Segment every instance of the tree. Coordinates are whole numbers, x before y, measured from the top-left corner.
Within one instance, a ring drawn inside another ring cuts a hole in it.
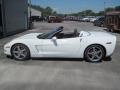
[[[104,16],[105,12],[104,14],[104,11],[99,11],[101,12],[96,13],[96,16]]]
[[[116,6],[115,9],[116,11],[120,11],[120,6]]]
[[[114,10],[114,8],[108,7],[110,8],[106,8],[105,11],[105,12],[109,12]]]
[[[44,10],[45,9],[40,6],[36,5],[31,5],[31,7],[39,11],[43,12]]]
[[[53,10],[52,8],[48,6],[48,7],[45,8],[45,11],[51,14]]]
[[[57,12],[55,11],[53,11],[52,15],[57,15]]]
[[[44,12],[44,16],[47,16],[52,15],[53,11],[53,9],[52,8],[48,6],[48,7],[45,8],[43,14]]]
[[[87,16],[92,16],[96,14],[91,10],[86,10],[79,13],[79,14]]]
[[[49,6],[45,8],[42,7],[37,5],[31,5],[31,7],[39,11],[41,11],[43,16],[56,15],[57,15],[57,12],[56,11],[52,11],[54,10],[50,7]],[[29,4],[29,6],[30,6],[30,5]]]
[[[42,7],[37,5],[31,5],[31,7],[37,10],[41,11],[43,16],[50,16],[51,15],[60,16],[64,17],[62,16],[68,16],[66,15],[70,16],[68,15],[77,16],[103,16],[105,13],[106,12],[108,12],[116,10],[116,11],[120,11],[120,6],[116,6],[115,8],[110,7],[105,9],[105,12],[103,11],[98,11],[100,12],[96,13],[91,10],[90,9],[79,12],[75,13],[67,14],[60,14],[59,12],[59,14],[50,7],[49,6],[45,8]]]

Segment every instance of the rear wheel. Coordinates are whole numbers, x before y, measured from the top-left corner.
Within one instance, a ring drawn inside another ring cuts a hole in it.
[[[99,45],[93,45],[89,46],[85,51],[85,54],[84,55],[86,60],[90,62],[101,62],[105,55],[105,52],[103,47]]]
[[[22,44],[17,44],[13,46],[11,50],[12,55],[15,60],[19,60],[22,61],[30,59],[30,52],[28,47]]]

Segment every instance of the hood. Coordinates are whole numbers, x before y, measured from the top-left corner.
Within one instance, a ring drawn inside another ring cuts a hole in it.
[[[12,40],[6,44],[10,46],[14,44],[14,43],[18,43],[20,40],[20,43],[22,39],[23,41],[26,40],[30,41],[30,39],[35,39],[33,40],[37,39],[37,36],[43,33],[32,33],[24,35]]]
[[[41,33],[29,33],[31,34],[27,34],[17,38],[18,39],[36,39],[38,35],[43,34]]]

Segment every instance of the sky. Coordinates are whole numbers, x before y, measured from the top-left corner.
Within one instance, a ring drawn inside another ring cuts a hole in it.
[[[104,10],[104,6],[107,7],[111,7],[120,6],[120,0],[31,0],[32,4],[37,5],[41,5],[39,6],[45,7],[49,6],[59,13],[66,14],[68,13],[72,13],[79,12],[84,10],[89,9],[93,10],[94,12],[98,12],[102,10]],[[106,4],[103,3],[106,2]]]

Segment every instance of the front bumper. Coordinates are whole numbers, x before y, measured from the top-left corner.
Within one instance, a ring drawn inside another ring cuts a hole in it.
[[[4,47],[4,54],[7,55],[11,56],[11,47],[10,46],[6,44]]]

